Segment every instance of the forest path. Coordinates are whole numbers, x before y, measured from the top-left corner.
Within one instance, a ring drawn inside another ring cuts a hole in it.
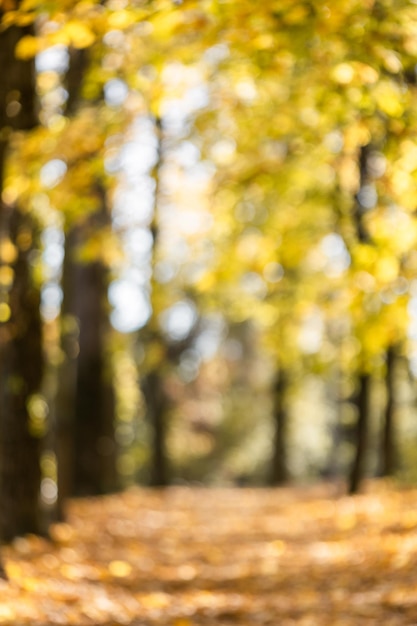
[[[70,501],[67,523],[52,526],[52,542],[31,536],[17,539],[3,550],[10,582],[0,582],[0,624],[42,626],[71,625],[142,626],[226,626],[233,625],[308,626],[417,625],[417,490],[398,491],[383,485],[372,485],[372,492],[350,498],[337,496],[330,486],[301,489],[237,489],[171,488],[164,491],[133,489],[122,494],[100,498]]]

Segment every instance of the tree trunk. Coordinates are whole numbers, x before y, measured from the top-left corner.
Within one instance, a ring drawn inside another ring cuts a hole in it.
[[[357,421],[355,431],[355,455],[349,481],[349,493],[353,494],[359,490],[360,484],[364,476],[368,438],[370,374],[365,373],[362,369],[359,373],[359,378],[358,380],[359,388],[355,403],[357,408]],[[369,169],[369,156],[371,149],[371,143],[360,147],[359,158],[359,186],[358,193],[355,199],[354,212],[353,216],[355,222],[357,238],[360,243],[370,243],[371,239],[363,219],[367,208],[364,204],[360,194],[371,181]],[[364,360],[365,355],[361,354]]]
[[[286,400],[288,385],[287,374],[284,370],[280,370],[276,376],[273,392],[274,392],[274,413],[273,415],[275,428],[273,442],[273,449],[271,463],[269,482],[272,485],[281,485],[288,481],[289,476],[288,471],[288,461],[287,457],[288,441],[288,413]]]
[[[32,280],[30,258],[33,249],[34,225],[29,215],[19,211],[16,206],[8,206],[0,199],[0,237],[13,251],[12,258],[0,258],[0,263],[10,277],[10,283],[1,286],[0,299],[8,314],[1,317],[0,330],[0,531],[2,540],[10,540],[17,535],[27,533],[42,533],[46,531],[40,511],[40,457],[45,424],[45,408],[39,395],[43,366],[42,343],[42,330],[39,306],[40,302],[39,290]],[[0,33],[0,65],[6,69],[0,75],[0,127],[2,135],[0,150],[0,198],[2,191],[9,136],[13,129],[28,130],[37,124],[34,62],[15,59],[14,51],[17,43],[22,36],[34,33],[31,28],[10,27]]]
[[[0,81],[0,127],[2,131],[3,139],[9,135],[9,129],[24,130],[30,130],[38,124],[37,113],[37,106],[35,86],[35,66],[33,60],[25,61],[15,58],[14,52],[17,44],[22,37],[33,34],[33,26],[23,27],[12,26],[0,32],[0,66],[5,70],[1,72]],[[5,14],[0,9],[0,19]]]
[[[73,228],[66,238],[63,285],[64,289],[62,343],[66,358],[61,368],[57,406],[57,425],[60,501],[71,495],[92,495],[110,492],[117,488],[116,453],[114,434],[114,422],[115,404],[107,345],[110,327],[107,301],[108,271],[102,260],[83,262],[77,258],[81,248],[87,244],[92,230],[102,228],[109,218],[106,207],[103,203],[102,211],[89,219],[87,223]]]
[[[79,349],[78,340],[78,322],[75,317],[68,312],[66,302],[68,295],[69,270],[67,261],[64,259],[62,286],[64,297],[61,315],[61,347],[63,355],[63,359],[58,372],[57,392],[55,402],[55,448],[57,460],[57,484],[58,488],[57,519],[62,521],[66,518],[64,508],[66,499],[74,493],[73,482],[73,472],[74,438],[73,434],[74,412],[77,372],[77,357]]]
[[[91,495],[108,492],[114,490],[116,474],[115,468],[114,417],[114,402],[110,368],[107,364],[106,341],[108,333],[106,297],[107,293],[107,270],[101,262],[95,262],[78,266],[76,270],[77,282],[76,313],[80,323],[79,344],[79,352],[77,366],[75,413],[74,449],[74,493],[80,495]]]
[[[0,500],[2,508],[1,529],[3,538],[8,540],[17,535],[29,532],[36,533],[44,532],[39,510],[41,441],[45,431],[44,417],[33,402],[41,388],[43,365],[42,342],[42,328],[40,314],[40,296],[38,288],[33,285],[28,257],[32,248],[19,249],[19,238],[23,239],[32,235],[32,228],[29,217],[13,209],[11,217],[11,239],[18,249],[18,257],[11,267],[14,271],[14,281],[8,296],[11,313],[9,322],[4,325],[2,336],[1,376],[2,384],[2,392],[0,428]]]
[[[167,412],[167,405],[168,403],[166,393],[163,387],[163,378],[158,370],[153,370],[146,375],[143,387],[147,411],[147,415],[151,428],[152,435],[151,454],[150,481],[150,485],[154,487],[163,487],[169,485],[169,478],[168,461],[166,448]]]
[[[397,352],[395,346],[389,346],[386,353],[386,371],[385,376],[386,398],[386,402],[384,414],[384,420],[382,436],[381,457],[381,476],[391,476],[394,474],[396,467],[395,428],[394,420],[395,414],[395,372]]]
[[[366,454],[368,441],[369,427],[370,382],[371,378],[369,374],[360,374],[358,382],[359,388],[355,399],[355,403],[357,410],[357,418],[355,430],[355,455],[350,476],[349,487],[349,493],[353,494],[358,492],[360,484],[364,477],[365,473]]]
[[[166,445],[168,416],[167,411],[169,402],[164,385],[164,364],[175,361],[175,357],[170,358],[168,340],[162,335],[157,317],[159,312],[155,306],[155,292],[157,287],[154,276],[154,272],[159,242],[159,227],[160,172],[164,163],[163,138],[162,120],[158,117],[154,121],[154,130],[157,140],[157,158],[152,172],[152,176],[155,182],[154,208],[150,227],[153,243],[151,261],[151,291],[152,315],[147,325],[147,330],[151,341],[155,341],[163,347],[164,357],[162,362],[145,374],[142,386],[146,404],[146,412],[151,430],[151,451],[150,474],[150,485],[154,487],[163,487],[169,485],[169,475]]]
[[[60,369],[57,399],[57,421],[56,428],[58,467],[59,517],[63,517],[63,504],[70,495],[92,495],[114,491],[118,486],[116,466],[116,450],[114,432],[115,402],[111,368],[107,345],[110,328],[107,292],[109,279],[107,265],[100,259],[81,261],[78,254],[88,243],[91,236],[110,225],[111,219],[103,186],[98,180],[95,187],[86,192],[99,197],[101,208],[78,224],[67,226],[63,275],[63,291],[61,343],[65,359]],[[68,93],[65,114],[71,118],[82,107],[81,89],[89,60],[89,50],[69,48],[70,60],[65,82]]]

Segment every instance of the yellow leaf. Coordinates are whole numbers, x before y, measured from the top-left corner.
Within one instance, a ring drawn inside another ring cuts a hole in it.
[[[5,265],[0,267],[0,287],[4,288],[8,288],[12,285],[14,277],[14,272],[12,268],[9,266]]]
[[[199,278],[196,284],[196,288],[202,293],[209,292],[214,288],[216,284],[216,280],[215,276],[211,273],[207,271]]]
[[[286,549],[286,545],[285,541],[279,540],[273,540],[270,545],[274,553],[280,555],[284,553]]]
[[[168,595],[162,592],[154,592],[141,597],[141,602],[145,608],[165,608],[169,605],[170,599]]]
[[[399,270],[399,266],[398,259],[392,256],[387,256],[378,259],[376,263],[375,272],[376,278],[381,281],[388,283],[396,279],[398,275]]]
[[[168,11],[170,12],[158,13],[156,14],[152,21],[153,29],[153,33],[156,39],[162,40],[167,39],[173,35],[183,20],[182,15],[178,11],[174,12]]]
[[[377,252],[372,245],[364,244],[358,244],[355,249],[353,253],[353,258],[355,265],[359,268],[365,269],[370,269],[375,261],[377,256]]]
[[[10,307],[7,303],[3,302],[1,303],[0,304],[0,322],[3,323],[7,322],[10,319],[11,315],[11,311]]]
[[[111,575],[120,578],[126,577],[130,574],[132,570],[132,566],[128,563],[124,561],[118,560],[109,562],[108,569]]]
[[[8,239],[2,239],[0,242],[0,259],[5,263],[12,263],[16,260],[17,256],[17,249],[15,245]]]
[[[356,513],[347,511],[341,514],[336,520],[336,524],[339,529],[345,531],[351,530],[356,527],[357,521]]]
[[[356,67],[358,75],[362,82],[366,84],[371,84],[376,83],[379,77],[379,72],[369,65],[362,63],[356,63]]]
[[[76,48],[80,49],[85,48],[91,46],[94,42],[96,38],[94,34],[88,26],[79,21],[69,21],[64,27],[63,31],[68,37],[72,45]]]
[[[272,49],[275,44],[274,38],[271,33],[262,33],[256,37],[252,42],[252,45],[255,49],[262,50]]]
[[[300,24],[304,22],[308,16],[310,10],[306,6],[298,5],[291,10],[285,13],[284,18],[285,23],[291,25],[295,25]]]
[[[137,17],[132,11],[124,9],[125,10],[117,10],[110,14],[108,18],[108,24],[110,28],[117,29],[122,29],[126,28],[130,26],[137,21]]]
[[[351,64],[347,63],[339,63],[333,70],[331,74],[332,79],[336,82],[340,84],[346,85],[352,82],[354,77],[355,73],[354,69]]]
[[[38,38],[31,35],[28,35],[21,38],[18,42],[15,49],[15,53],[17,58],[24,60],[30,59],[34,57],[38,53],[40,49],[40,44]]]
[[[374,92],[377,105],[381,111],[391,117],[398,118],[403,114],[404,110],[403,97],[398,86],[386,81],[381,83],[376,87]]]
[[[1,24],[3,28],[7,28],[13,25],[20,26],[26,26],[31,24],[35,21],[36,13],[27,13],[20,11],[11,10],[7,10],[3,15],[1,20]],[[1,0],[0,5],[1,7]]]
[[[20,5],[20,10],[23,11],[29,11],[38,9],[41,3],[37,0],[23,0]]]
[[[39,579],[33,576],[31,576],[23,579],[20,584],[22,588],[26,591],[30,592],[34,592],[35,590],[39,589]]]

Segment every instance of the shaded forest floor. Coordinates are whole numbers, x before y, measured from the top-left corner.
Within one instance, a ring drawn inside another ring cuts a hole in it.
[[[398,491],[382,485],[373,485],[371,492],[351,498],[337,496],[330,486],[301,489],[197,489],[173,488],[163,492],[135,489],[120,495],[70,502],[67,523],[53,526],[50,541],[34,537],[20,538],[3,550],[10,582],[0,582],[0,624],[41,626],[64,625],[194,626],[235,625],[306,626],[417,625],[417,490]]]

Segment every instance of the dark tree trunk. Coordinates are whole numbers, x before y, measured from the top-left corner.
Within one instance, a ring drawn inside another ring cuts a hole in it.
[[[65,520],[65,513],[64,508],[66,499],[73,494],[73,471],[74,439],[73,435],[74,421],[74,411],[77,371],[77,357],[79,348],[78,341],[78,324],[76,319],[66,311],[65,303],[66,299],[68,279],[68,264],[65,260],[63,274],[62,287],[64,295],[64,302],[61,315],[61,347],[63,354],[63,359],[58,372],[58,381],[55,408],[56,419],[55,428],[55,447],[57,459],[57,479],[58,487],[57,520]]]
[[[10,276],[10,284],[0,286],[0,299],[4,306],[9,306],[10,315],[5,315],[0,325],[0,531],[2,539],[9,540],[19,534],[45,532],[39,504],[41,475],[40,464],[41,444],[45,426],[44,419],[35,400],[40,390],[43,367],[42,342],[42,330],[39,306],[40,302],[39,289],[32,280],[30,259],[34,240],[34,225],[29,215],[0,201],[0,237],[14,246],[12,258],[1,258],[0,263]],[[22,36],[33,33],[31,28],[12,27],[0,32],[0,64],[3,69],[0,78],[0,126],[2,141],[0,148],[0,198],[3,187],[4,170],[10,133],[15,129],[28,131],[37,124],[34,62],[15,59],[14,53],[16,45]]]
[[[40,303],[39,290],[33,286],[28,259],[29,250],[19,250],[17,261],[13,264],[14,274],[14,282],[9,295],[11,317],[2,339],[2,394],[0,428],[0,479],[1,527],[3,539],[8,540],[19,534],[44,532],[40,516],[39,501],[41,473],[40,468],[41,446],[45,425],[41,423],[43,417],[36,414],[36,404],[34,413],[30,414],[31,398],[40,391],[43,366],[42,343],[42,331],[39,307]],[[31,232],[28,217],[21,214],[15,209],[13,213],[13,241],[19,240],[19,234]]]
[[[364,476],[367,451],[369,423],[369,406],[370,402],[369,393],[371,376],[361,368],[358,374],[358,383],[359,387],[355,403],[357,408],[357,421],[355,429],[355,453],[354,460],[350,475],[348,489],[351,494],[358,492],[362,480]],[[364,214],[369,209],[363,201],[361,193],[371,181],[369,169],[369,157],[371,150],[371,143],[360,147],[359,158],[359,189],[355,200],[353,217],[355,222],[357,238],[360,243],[370,243],[371,239],[364,222]],[[363,359],[366,355],[362,355]]]
[[[354,435],[355,450],[355,454],[350,476],[349,485],[349,494],[357,493],[365,474],[365,468],[369,429],[370,384],[371,378],[369,374],[361,374],[358,380],[358,391],[355,399],[355,403],[357,411],[357,418]]]
[[[110,368],[107,357],[106,341],[108,337],[107,304],[107,270],[101,262],[97,261],[86,265],[79,265],[76,271],[77,283],[76,311],[80,326],[76,386],[74,447],[74,493],[81,495],[89,495],[113,491],[116,487],[114,424],[114,400]]]
[[[146,403],[147,415],[151,428],[152,437],[151,448],[150,485],[154,487],[163,487],[169,485],[169,476],[167,452],[166,448],[167,432],[167,415],[168,401],[164,385],[163,377],[158,370],[153,370],[146,375],[143,388]]]
[[[62,500],[71,495],[91,495],[110,492],[117,488],[116,453],[114,434],[114,421],[115,405],[111,370],[107,345],[110,328],[107,303],[108,269],[101,260],[82,262],[78,257],[83,246],[87,245],[92,232],[105,226],[110,219],[103,199],[102,210],[92,216],[83,224],[75,227],[67,234],[64,267],[63,285],[64,289],[62,343],[66,359],[61,367],[57,405],[57,445],[59,466],[60,508],[62,515]]]
[[[395,415],[395,372],[397,356],[397,352],[395,346],[391,346],[387,349],[386,356],[386,370],[385,374],[386,402],[384,414],[384,421],[382,434],[381,457],[381,476],[392,476],[396,469],[395,425],[394,421]]]
[[[289,476],[288,469],[288,421],[287,398],[288,381],[286,372],[281,369],[276,376],[273,392],[274,396],[274,411],[273,415],[275,431],[274,429],[273,447],[269,481],[271,485],[278,485],[283,484],[288,481]]]
[[[0,77],[0,127],[2,131],[3,139],[9,134],[7,129],[30,130],[38,124],[37,113],[37,105],[35,87],[35,66],[33,60],[25,61],[15,58],[14,52],[17,44],[22,37],[28,35],[33,35],[33,27],[20,27],[12,26],[0,32],[0,66],[3,70]],[[0,9],[0,18],[4,15]]]
[[[164,354],[164,362],[145,374],[142,387],[146,404],[146,413],[151,432],[150,485],[154,487],[166,487],[170,481],[170,473],[168,468],[167,447],[168,407],[169,401],[164,384],[164,365],[175,362],[176,357],[175,350],[170,354],[168,339],[164,338],[159,326],[153,306],[153,312],[147,328],[150,339],[162,346]],[[154,129],[157,140],[157,158],[152,172],[152,176],[155,182],[154,209],[150,229],[153,241],[151,267],[153,273],[159,242],[159,225],[160,172],[164,162],[163,139],[163,130],[161,118],[157,117],[154,121]],[[154,298],[156,285],[153,274],[151,280],[151,302]]]
[[[109,279],[107,266],[100,259],[82,262],[78,254],[88,244],[90,237],[102,229],[109,227],[111,219],[103,186],[98,182],[88,193],[99,197],[101,208],[78,224],[67,225],[63,279],[63,291],[61,343],[65,357],[59,375],[56,428],[58,465],[59,517],[64,517],[63,506],[66,498],[72,495],[92,495],[113,491],[118,487],[114,430],[115,404],[111,366],[107,344],[110,328],[107,292]],[[65,113],[70,117],[76,114],[82,105],[81,89],[89,61],[89,50],[69,48],[69,65],[65,80],[68,96]]]

